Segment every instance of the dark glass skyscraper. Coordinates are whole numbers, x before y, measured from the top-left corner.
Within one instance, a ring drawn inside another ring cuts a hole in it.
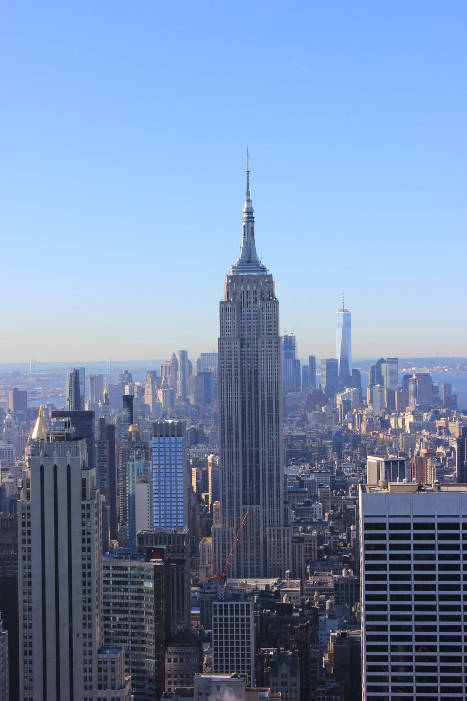
[[[83,367],[72,369],[66,376],[66,408],[70,411],[84,411],[85,405],[85,368]]]

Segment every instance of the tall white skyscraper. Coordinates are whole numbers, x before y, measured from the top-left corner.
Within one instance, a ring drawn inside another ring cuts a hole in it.
[[[339,368],[339,381],[343,383],[352,376],[352,364],[351,341],[351,314],[349,310],[345,309],[343,298],[342,308],[336,312],[336,356],[338,360]]]
[[[153,450],[152,454],[153,468],[153,508],[154,528],[167,530],[188,528],[188,483],[186,432],[186,425],[184,421],[162,420],[153,423]]]
[[[416,484],[391,483],[386,488],[361,485],[359,509],[360,531],[362,659],[363,700],[398,699],[465,699],[467,687],[466,662],[464,647],[466,636],[464,618],[467,605],[467,487],[453,484],[427,486],[421,490]]]
[[[255,225],[247,165],[246,198],[243,213],[243,236],[240,256],[226,277],[223,300],[220,304],[220,335],[218,345],[219,382],[220,506],[220,522],[213,529],[213,563],[222,571],[242,521],[249,511],[248,518],[229,571],[231,577],[282,577],[290,565],[291,533],[288,513],[284,500],[282,379],[281,342],[279,334],[279,305],[272,276],[258,258],[255,245]]]

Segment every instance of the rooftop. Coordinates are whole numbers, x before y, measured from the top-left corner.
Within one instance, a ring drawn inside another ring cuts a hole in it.
[[[363,493],[372,494],[380,494],[395,493],[399,494],[422,493],[467,493],[467,484],[459,484],[455,483],[443,484],[436,483],[423,485],[425,484],[394,482],[390,482],[384,485],[360,485]]]

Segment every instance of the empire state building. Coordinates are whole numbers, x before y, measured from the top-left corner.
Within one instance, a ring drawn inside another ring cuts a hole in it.
[[[236,578],[270,578],[284,575],[291,563],[291,534],[289,510],[284,498],[282,381],[281,344],[279,333],[279,305],[272,276],[258,258],[255,243],[255,224],[250,187],[247,155],[246,197],[243,212],[243,236],[240,256],[227,274],[224,289],[224,300],[220,302],[220,335],[218,343],[219,385],[220,509],[214,516],[213,537],[213,566],[222,572],[244,517],[248,514],[227,574]]]

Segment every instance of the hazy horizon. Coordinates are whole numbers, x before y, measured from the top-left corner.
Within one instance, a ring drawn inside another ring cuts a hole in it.
[[[0,115],[0,212],[1,270],[4,296],[0,362],[14,362],[19,358],[150,357],[188,346],[191,355],[217,347],[219,306],[226,274],[239,253],[245,182],[245,153],[248,144],[258,253],[274,278],[280,306],[281,333],[295,332],[300,356],[335,356],[335,317],[343,292],[352,316],[353,356],[461,356],[467,354],[466,279],[461,270],[467,251],[467,90],[467,4],[461,1],[381,4],[362,0],[338,6],[300,2],[292,5],[237,2],[233,5],[202,2],[193,5],[83,1],[79,6],[46,2],[38,4],[4,3],[0,28],[1,87],[5,108]]]

